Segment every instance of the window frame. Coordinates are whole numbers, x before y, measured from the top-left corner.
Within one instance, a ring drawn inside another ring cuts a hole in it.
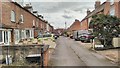
[[[21,19],[21,23],[24,23],[24,16],[25,15],[21,14],[20,19]]]
[[[4,31],[0,30],[2,32],[1,36],[2,35],[1,39],[3,40],[1,42],[0,40],[0,44],[4,43]]]
[[[114,16],[115,16],[115,8],[112,4],[112,6],[110,6],[110,10],[109,15]]]
[[[14,10],[11,10],[11,22],[15,23],[16,21],[16,14]]]

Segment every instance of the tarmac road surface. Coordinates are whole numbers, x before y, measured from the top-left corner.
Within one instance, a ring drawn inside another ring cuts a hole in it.
[[[57,41],[57,45],[54,52],[53,53],[50,57],[50,66],[114,66],[118,66],[118,65],[109,61],[109,60],[102,56],[98,54],[91,51],[90,51],[82,46],[78,43],[73,40],[70,39],[65,37],[60,37]],[[112,67],[114,68],[116,67]]]

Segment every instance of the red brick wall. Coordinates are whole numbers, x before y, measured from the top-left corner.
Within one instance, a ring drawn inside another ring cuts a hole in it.
[[[49,30],[51,31],[49,32],[53,32],[54,30],[53,26],[50,26]]]
[[[81,30],[85,30],[88,29],[88,19],[86,19],[82,21],[81,24]]]
[[[107,15],[109,14],[110,8],[110,2],[106,2],[104,8],[104,14]]]
[[[80,30],[80,22],[81,21],[77,20],[70,26],[69,31],[77,30]]]
[[[24,15],[24,23],[20,23],[17,27],[24,28],[32,28],[33,24],[33,20],[37,21],[36,20],[36,17],[31,14],[28,12],[24,10],[18,6],[17,6],[13,3],[8,2],[4,2],[2,5],[2,23],[6,24],[7,25],[12,25],[14,28],[17,22],[18,24],[18,22],[22,13],[23,17]],[[11,12],[12,10],[15,11],[16,15],[16,22],[14,23],[11,22]]]
[[[48,66],[49,58],[49,48],[48,50],[44,52],[44,66]]]
[[[30,13],[19,6],[16,5],[16,4],[9,2],[3,2],[2,5],[2,9],[3,7],[2,12],[3,12],[2,15],[2,23],[7,24],[5,25],[10,25],[12,27],[17,27],[22,29],[27,28],[32,28],[33,26],[33,19],[35,22],[35,26],[36,24],[37,26],[36,21],[38,21],[38,25],[39,31],[41,29],[41,25],[43,25],[43,27],[44,31],[46,27],[46,23],[43,21],[39,19],[35,16]],[[11,11],[14,10],[16,14],[16,22],[14,23],[11,22]],[[18,22],[22,13],[23,17],[24,15],[24,23],[17,24],[15,23],[19,23]],[[37,36],[38,34],[36,31],[34,35]]]
[[[15,24],[13,23],[11,23],[10,17],[12,6],[11,8],[11,3],[7,2],[2,2],[2,23],[16,27],[15,26]]]
[[[115,9],[115,17],[116,15],[119,19],[120,17],[120,0],[118,3],[118,1],[114,3]]]

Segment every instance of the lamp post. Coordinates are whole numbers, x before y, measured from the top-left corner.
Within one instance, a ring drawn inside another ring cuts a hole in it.
[[[65,29],[66,31],[66,27],[67,23],[65,21]]]

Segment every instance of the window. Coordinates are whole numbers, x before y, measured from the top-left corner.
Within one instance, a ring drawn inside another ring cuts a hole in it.
[[[14,22],[16,21],[16,15],[14,11],[11,11],[11,21]]]
[[[33,26],[35,26],[35,20],[33,20]]]
[[[30,31],[28,30],[26,30],[26,37],[29,38],[30,36]]]
[[[8,31],[4,31],[4,43],[7,44],[8,44],[8,38],[9,40],[8,35]]]
[[[113,16],[115,15],[115,10],[114,6],[111,6],[110,11],[110,15]]]
[[[25,16],[21,15],[21,23],[25,22],[24,21],[24,17]]]
[[[20,39],[24,39],[25,37],[25,31],[24,30],[20,30]]]
[[[32,28],[31,33],[31,38],[34,38],[34,30]]]
[[[0,43],[3,42],[3,38],[2,37],[3,35],[1,29],[0,32]]]
[[[20,35],[19,30],[15,29],[15,44],[19,44],[18,43],[20,40]]]
[[[9,31],[4,31],[0,30],[0,43],[9,44],[10,44],[11,40],[11,32]]]

